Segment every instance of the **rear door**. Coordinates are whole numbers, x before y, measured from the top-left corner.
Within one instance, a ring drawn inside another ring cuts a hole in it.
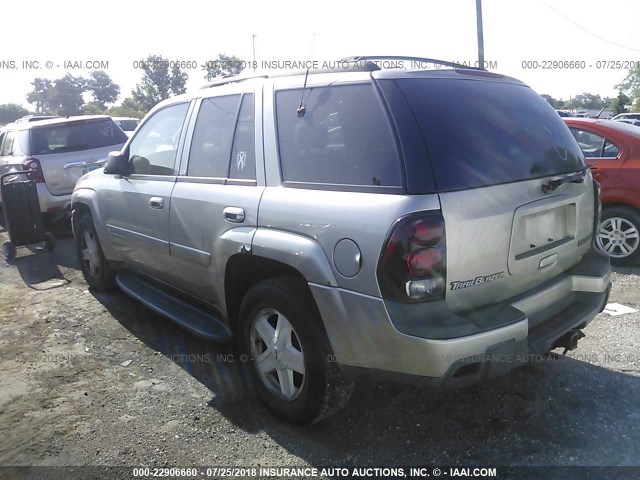
[[[71,193],[78,179],[89,168],[100,165],[106,158],[109,152],[121,149],[128,138],[115,124],[110,118],[93,118],[86,120],[77,120],[34,127],[31,128],[31,156],[39,160],[43,171],[48,190],[54,195],[65,195]]]
[[[249,250],[257,223],[259,202],[263,189],[264,180],[261,172],[262,156],[261,149],[256,149],[256,142],[261,142],[261,129],[256,127],[256,104],[260,105],[259,93],[235,93],[226,89],[227,94],[202,99],[197,106],[197,114],[187,136],[187,145],[177,181],[172,192],[170,222],[171,284],[223,308],[224,271],[228,257],[240,251],[242,244]]]
[[[464,311],[512,297],[548,280],[576,264],[589,248],[594,219],[592,182],[584,164],[583,155],[567,127],[548,103],[524,85],[485,73],[443,72],[444,78],[403,78],[393,81],[413,110],[426,145],[445,223],[447,262],[447,305],[454,311]],[[574,183],[565,178],[570,174],[576,174]]]

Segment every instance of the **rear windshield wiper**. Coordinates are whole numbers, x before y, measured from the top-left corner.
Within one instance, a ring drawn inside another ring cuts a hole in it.
[[[549,179],[548,183],[543,184],[541,188],[544,194],[556,190],[560,186],[565,183],[583,183],[586,172],[586,168],[583,170],[560,177],[556,177]]]

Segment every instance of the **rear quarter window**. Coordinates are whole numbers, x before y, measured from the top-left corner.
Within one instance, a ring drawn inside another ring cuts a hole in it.
[[[575,140],[561,118],[547,102],[526,86],[493,81],[437,79],[400,79],[395,81],[405,96],[415,115],[427,148],[438,190],[456,190],[494,185],[525,180],[581,170],[585,167],[583,155]]]
[[[283,180],[287,182],[299,182],[316,184],[402,187],[400,161],[392,131],[385,111],[373,84],[362,84],[316,87],[280,91],[276,92],[276,105],[279,149]],[[297,112],[301,99],[306,109],[302,117]]]

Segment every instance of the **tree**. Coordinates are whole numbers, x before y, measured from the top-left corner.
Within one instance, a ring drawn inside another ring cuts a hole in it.
[[[124,100],[120,106],[110,108],[107,112],[108,115],[114,116],[118,116],[139,118],[143,118],[146,113],[146,111],[133,97],[129,97]]]
[[[202,67],[205,72],[204,78],[208,81],[210,81],[217,77],[231,76],[240,74],[244,68],[244,63],[237,56],[230,56],[223,54],[219,54],[217,58],[207,62]]]
[[[621,91],[620,91],[617,97],[612,100],[611,104],[612,110],[613,108],[614,115],[619,115],[618,114],[627,112],[628,110],[627,105],[631,104],[631,99]]]
[[[87,88],[92,94],[95,103],[101,107],[104,110],[108,104],[113,104],[118,98],[120,91],[120,87],[112,81],[111,77],[105,71],[95,71],[90,74],[90,77],[87,82]]]
[[[555,109],[560,109],[563,104],[564,106],[565,101],[561,99],[559,100],[547,94],[542,94],[541,96]]]
[[[36,114],[43,114],[50,113],[50,98],[51,90],[53,86],[51,80],[42,78],[35,78],[33,82],[31,83],[34,87],[33,91],[26,96],[28,102],[35,105],[36,110]]]
[[[133,99],[140,105],[144,111],[147,111],[159,102],[173,95],[184,93],[186,90],[186,82],[188,75],[180,70],[179,66],[174,66],[170,69],[170,62],[161,56],[157,55],[150,55],[142,64],[144,73],[141,81],[132,91]]]
[[[105,114],[105,107],[104,107],[97,102],[93,101],[95,102],[90,102],[84,105],[83,110],[83,114],[88,115],[100,115]]]
[[[604,106],[604,102],[600,95],[596,95],[586,92],[575,96],[570,101],[571,108],[595,109],[599,109]]]
[[[76,77],[70,74],[66,74],[63,78],[58,79],[54,81],[53,87],[50,91],[49,100],[50,107],[53,113],[63,116],[76,115],[81,114],[84,103],[83,94],[87,88],[86,79],[80,77]]]
[[[640,111],[640,63],[636,62],[636,67],[629,70],[627,75],[623,81],[615,87],[622,93],[626,94],[631,101],[633,101],[633,106],[635,111]]]
[[[0,105],[0,125],[2,125],[13,122],[17,119],[29,114],[30,112],[26,109],[20,105],[12,103]]]

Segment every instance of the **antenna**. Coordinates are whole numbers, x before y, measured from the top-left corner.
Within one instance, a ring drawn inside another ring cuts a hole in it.
[[[483,28],[482,9],[481,0],[476,0],[477,27],[478,56],[479,68],[484,69],[485,62],[484,61],[484,49],[483,32]]]
[[[255,46],[255,41],[256,35],[254,34],[252,34],[252,57],[253,63],[254,69],[253,67],[254,73],[256,70],[256,65]]]

